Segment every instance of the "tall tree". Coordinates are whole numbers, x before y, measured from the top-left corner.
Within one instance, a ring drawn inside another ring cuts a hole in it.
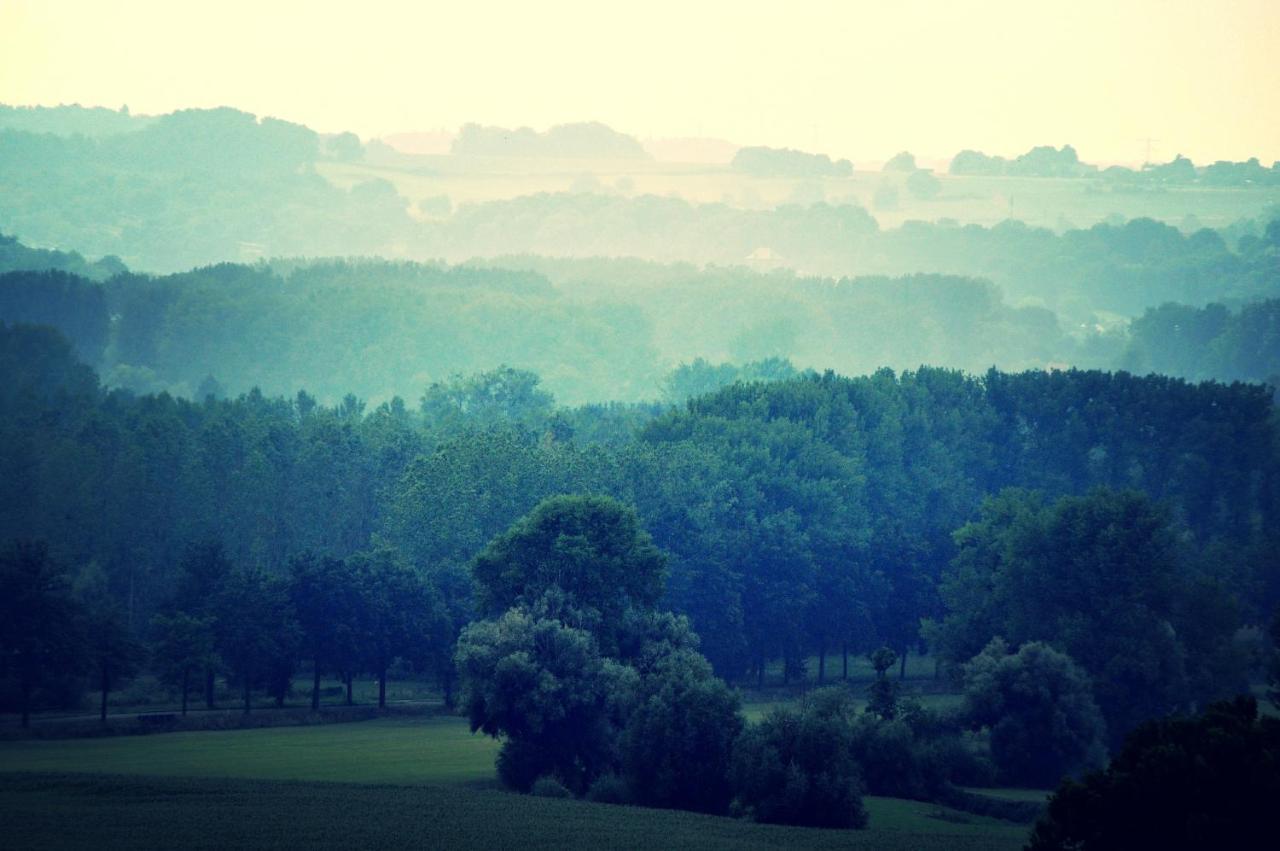
[[[50,559],[47,547],[43,542],[17,541],[0,550],[0,650],[6,668],[15,672],[20,691],[22,727],[29,727],[32,694],[35,688],[51,676],[75,671],[83,664],[85,640],[82,607],[72,596],[68,579]]]
[[[342,668],[341,662],[351,646],[357,642],[360,629],[361,604],[359,584],[355,573],[341,560],[304,553],[290,561],[289,595],[300,630],[305,654],[313,662],[313,678],[311,694],[311,710],[319,711],[321,676],[327,670],[338,670]]]
[[[358,611],[358,641],[366,666],[378,677],[379,689],[378,703],[380,710],[385,708],[388,671],[397,658],[422,666],[429,657],[432,643],[440,635],[439,622],[444,614],[436,591],[423,575],[407,564],[397,551],[386,546],[353,555],[350,561],[361,598]]]
[[[241,687],[244,714],[250,713],[252,689],[259,685],[271,685],[277,666],[296,640],[296,628],[284,583],[268,576],[259,569],[238,567],[232,570],[223,583],[217,601],[217,647],[231,674]]]
[[[595,632],[605,653],[615,653],[619,645],[626,613],[629,609],[650,610],[662,595],[667,560],[640,525],[635,510],[609,497],[564,496],[547,499],[488,544],[473,563],[481,610],[494,615],[517,605],[532,605],[553,589],[567,596],[573,608],[596,622]]]
[[[181,697],[181,713],[186,716],[192,675],[216,667],[215,639],[212,618],[197,618],[183,612],[176,612],[170,615],[156,615],[151,622],[153,636],[152,660],[161,679],[179,689]]]

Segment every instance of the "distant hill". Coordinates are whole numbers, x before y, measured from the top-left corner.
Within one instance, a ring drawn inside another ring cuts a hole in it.
[[[56,271],[69,272],[97,281],[105,280],[113,275],[125,272],[127,268],[117,257],[108,256],[91,263],[77,252],[34,248],[23,244],[15,237],[0,233],[0,273],[15,271]]]
[[[731,164],[735,170],[757,177],[790,177],[801,178],[824,177],[847,177],[852,175],[854,165],[847,159],[833,161],[826,154],[814,154],[787,148],[773,148],[761,146],[741,148],[734,157]]]
[[[451,154],[462,155],[564,158],[648,158],[649,154],[634,137],[621,133],[599,122],[583,122],[555,126],[541,133],[526,127],[512,129],[474,124],[465,124],[451,146]]]
[[[15,130],[33,133],[46,133],[61,136],[79,135],[92,138],[102,138],[141,130],[157,119],[150,116],[137,116],[130,114],[127,107],[116,110],[99,107],[83,107],[77,104],[52,107],[36,106],[12,106],[0,104],[0,130]]]

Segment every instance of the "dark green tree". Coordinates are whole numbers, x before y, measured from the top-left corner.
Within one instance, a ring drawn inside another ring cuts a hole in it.
[[[897,684],[890,680],[887,673],[897,660],[897,655],[890,647],[881,647],[869,655],[875,672],[875,678],[868,688],[868,699],[866,711],[874,714],[885,720],[892,720],[897,712]]]
[[[964,666],[965,717],[972,726],[990,729],[991,755],[1007,783],[1040,788],[1056,784],[1064,775],[1100,765],[1105,757],[1105,724],[1093,697],[1088,676],[1066,655],[1040,642],[1027,642],[1013,654],[1001,639],[993,639],[986,649]]]
[[[321,676],[326,671],[342,671],[342,660],[349,655],[360,634],[361,588],[353,571],[341,560],[304,553],[290,561],[289,596],[300,631],[304,653],[314,666],[310,708],[314,712],[319,710]]]
[[[846,691],[830,688],[808,694],[797,709],[774,709],[760,722],[747,728],[735,746],[732,775],[738,801],[757,821],[834,828],[858,828],[866,826],[867,815],[863,805],[858,767],[851,754],[854,708]]]
[[[1274,830],[1273,808],[1280,797],[1280,720],[1258,716],[1255,699],[1242,696],[1230,702],[1212,704],[1201,715],[1146,722],[1131,733],[1106,770],[1092,773],[1080,781],[1066,779],[1049,801],[1047,812],[1036,825],[1028,847],[1034,851],[1116,851],[1135,848],[1189,849],[1269,847]]]
[[[635,707],[629,715],[620,742],[622,772],[636,801],[646,806],[679,808],[712,813],[723,813],[733,797],[729,774],[734,742],[742,728],[739,696],[715,677],[708,662],[691,647],[672,648],[667,644],[661,651],[644,654],[653,657],[642,666]]]
[[[83,665],[86,642],[83,609],[71,594],[69,580],[50,559],[47,547],[43,542],[16,541],[0,550],[0,649],[6,671],[12,671],[18,682],[21,705],[21,723],[24,728],[29,726],[32,693],[39,685],[52,676],[76,671]]]
[[[359,595],[357,625],[357,639],[365,666],[377,676],[379,685],[378,707],[385,710],[388,671],[397,658],[421,667],[429,659],[433,643],[439,639],[442,608],[436,591],[423,575],[407,564],[397,551],[386,546],[353,555],[349,561]]]
[[[514,606],[535,604],[548,590],[556,589],[566,595],[574,611],[595,622],[593,631],[607,656],[618,651],[626,611],[651,609],[662,594],[667,559],[641,527],[635,510],[609,497],[563,496],[545,499],[532,512],[496,538],[476,557],[473,567],[481,610],[496,615]]]
[[[196,618],[181,611],[168,615],[156,615],[151,622],[153,638],[151,660],[161,680],[178,688],[181,696],[181,714],[187,714],[191,678],[193,674],[217,667],[213,621],[209,618]]]
[[[287,663],[290,651],[296,648],[298,629],[293,617],[285,583],[267,575],[259,569],[236,567],[225,577],[216,602],[217,617],[215,630],[219,655],[227,665],[231,676],[241,687],[244,714],[250,713],[252,689],[264,685],[279,700],[282,695],[279,673],[281,667]]]
[[[638,678],[634,670],[601,656],[595,639],[588,631],[568,626],[558,620],[540,618],[522,608],[512,608],[498,618],[475,622],[464,629],[458,644],[457,662],[461,675],[464,699],[472,730],[505,740],[498,760],[498,772],[507,785],[526,792],[538,777],[552,775],[579,793],[615,763],[615,736],[631,705]]]

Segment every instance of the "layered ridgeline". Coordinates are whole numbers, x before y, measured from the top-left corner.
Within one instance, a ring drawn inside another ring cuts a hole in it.
[[[1278,187],[1253,180],[1227,190],[1213,183],[1133,195],[1084,179],[1023,178],[946,176],[941,190],[926,179],[936,203],[911,214],[936,220],[884,226],[871,213],[883,188],[912,192],[911,179],[929,175],[903,160],[883,175],[823,178],[849,185],[809,191],[799,177],[792,204],[695,203],[677,196],[688,175],[668,174],[660,195],[611,188],[568,158],[574,190],[527,194],[521,178],[543,156],[566,157],[599,148],[617,163],[653,163],[635,155],[634,143],[595,124],[515,138],[506,170],[483,172],[487,140],[506,139],[500,131],[471,128],[459,141],[460,153],[435,157],[399,155],[380,142],[363,145],[351,133],[325,137],[303,126],[228,109],[184,111],[154,118],[70,109],[0,111],[0,230],[41,246],[72,246],[90,256],[117,256],[137,271],[173,272],[212,263],[274,257],[375,255],[426,261],[529,254],[584,258],[629,256],[656,261],[788,269],[826,277],[934,273],[983,277],[999,285],[1014,305],[1048,306],[1073,327],[1140,313],[1169,300],[1199,307],[1217,300],[1231,305],[1277,295],[1275,209]],[[423,194],[424,179],[466,180],[468,173],[485,185],[501,182],[522,197],[455,198]],[[1091,198],[1101,198],[1107,224],[1073,229],[1063,217]],[[993,203],[1003,224],[960,226],[967,198]],[[1160,215],[1180,227],[1143,218],[1125,221],[1132,198],[1163,198]],[[754,178],[726,165],[715,179],[742,182],[748,195]],[[1199,228],[1191,211],[1198,209],[1221,226],[1218,231]],[[1055,230],[1018,223],[1019,217],[1058,222]],[[625,290],[633,281],[615,277],[602,283]]]
[[[966,374],[936,369],[845,378],[830,374],[731,386],[674,410],[587,408],[558,408],[527,373],[494,373],[431,388],[419,405],[393,400],[369,410],[353,397],[334,407],[257,393],[201,401],[105,392],[63,339],[46,327],[0,329],[0,459],[0,537],[46,540],[57,564],[93,573],[141,630],[175,590],[177,566],[192,544],[218,542],[232,562],[278,574],[303,553],[345,558],[377,546],[429,576],[461,627],[472,608],[465,566],[491,539],[550,495],[609,494],[630,505],[671,561],[663,606],[690,616],[706,657],[727,677],[747,677],[780,659],[789,677],[817,653],[819,672],[830,675],[831,657],[890,645],[902,656],[926,645],[959,663],[997,636],[1062,645],[1105,689],[1098,696],[1113,735],[1125,732],[1135,705],[1151,714],[1239,689],[1249,674],[1249,636],[1236,630],[1263,618],[1280,597],[1274,561],[1280,495],[1273,407],[1266,388],[1082,371]],[[1073,610],[1077,594],[1093,594],[1087,606]],[[1166,660],[1158,670],[1144,667],[1146,657]]]
[[[299,260],[211,266],[166,276],[130,274],[113,258],[91,262],[77,254],[30,249],[11,239],[0,239],[0,321],[46,324],[59,328],[108,386],[201,399],[209,392],[235,395],[255,387],[270,395],[306,390],[331,403],[350,393],[374,402],[417,395],[434,382],[509,365],[533,371],[562,403],[677,400],[732,382],[749,363],[752,377],[783,377],[808,368],[852,374],[933,364],[979,373],[991,366],[1012,370],[1074,366],[1172,374],[1197,379],[1267,381],[1280,373],[1280,339],[1274,319],[1280,300],[1254,302],[1237,309],[1166,304],[1127,325],[1119,320],[1080,327],[1040,306],[1011,307],[998,287],[981,279],[931,274],[833,279],[628,260],[560,260],[523,256],[461,266],[373,260]],[[1275,247],[1257,254],[1264,287]]]

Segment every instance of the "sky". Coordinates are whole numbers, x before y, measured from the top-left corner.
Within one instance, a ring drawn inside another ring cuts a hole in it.
[[[566,2],[446,2],[217,0],[0,0],[0,103],[128,106],[135,114],[224,105],[304,123],[324,132],[351,130],[366,138],[397,132],[454,129],[466,122],[540,128],[571,121],[598,120],[642,138],[701,136],[824,152],[855,161],[880,161],[906,148],[924,159],[947,158],[965,147],[1011,156],[1039,144],[1073,144],[1087,162],[1142,162],[1149,142],[1153,161],[1182,153],[1199,162],[1257,156],[1269,166],[1280,154],[1280,0],[986,0],[791,2]]]

